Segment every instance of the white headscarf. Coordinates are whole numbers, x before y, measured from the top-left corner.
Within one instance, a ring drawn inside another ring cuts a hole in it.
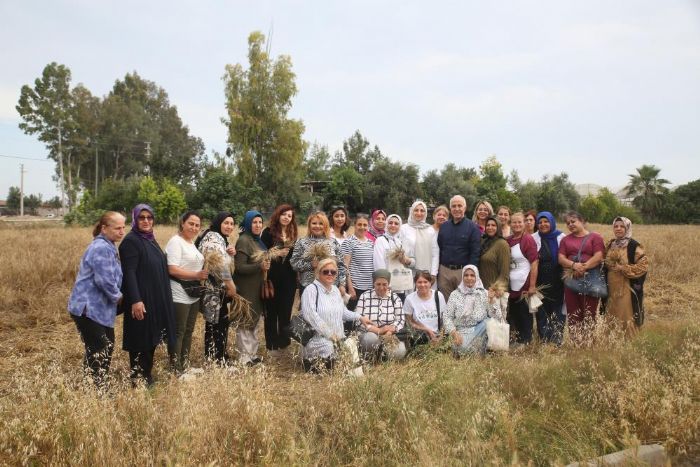
[[[485,291],[482,281],[481,281],[479,272],[477,267],[473,265],[466,265],[462,270],[462,279],[458,287],[461,292],[466,295],[476,293],[476,291],[480,289]],[[467,269],[471,270],[475,273],[476,277],[476,282],[474,287],[472,288],[467,287],[464,283],[464,275]]]
[[[384,235],[388,238],[389,238],[393,239],[398,238],[400,232],[400,228],[402,224],[402,220],[400,216],[396,214],[389,214],[386,219],[387,225],[385,229]],[[389,231],[388,226],[389,219],[393,217],[398,220],[399,224],[399,229],[395,234],[391,234]]]
[[[632,232],[631,228],[632,224],[630,219],[625,217],[619,216],[614,219],[613,223],[613,227],[616,222],[622,222],[625,228],[625,233],[622,238],[615,238],[613,244],[615,248],[626,248],[629,242],[632,237]]]
[[[426,213],[426,219],[427,217],[427,207],[426,203],[421,200],[416,200],[412,205],[409,210],[409,215],[407,220],[407,224],[412,227],[416,229],[421,230],[432,226],[426,222],[425,218],[421,221],[416,221],[413,215],[414,211],[417,206],[423,206]]]

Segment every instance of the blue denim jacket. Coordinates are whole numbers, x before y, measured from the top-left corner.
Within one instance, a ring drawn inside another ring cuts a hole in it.
[[[79,271],[68,304],[68,309],[71,314],[77,316],[84,315],[90,319],[104,326],[113,327],[116,318],[117,304],[122,295],[120,291],[122,280],[122,272],[116,246],[102,235],[98,235],[88,247],[81,260]]]

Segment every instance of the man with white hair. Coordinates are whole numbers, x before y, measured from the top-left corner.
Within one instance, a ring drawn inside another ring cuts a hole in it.
[[[477,225],[465,217],[467,206],[465,198],[460,195],[454,195],[450,201],[450,210],[451,216],[450,220],[442,224],[438,233],[437,240],[439,251],[438,288],[447,299],[452,291],[456,289],[462,280],[461,273],[463,267],[469,264],[478,265],[481,241],[481,234]]]

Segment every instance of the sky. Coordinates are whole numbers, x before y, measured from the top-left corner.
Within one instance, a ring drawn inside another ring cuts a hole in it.
[[[47,151],[35,136],[25,135],[18,127],[20,119],[15,109],[22,84],[31,84],[53,60],[71,69],[73,84],[83,83],[96,96],[106,96],[116,80],[133,71],[164,88],[193,135],[202,137],[208,152],[225,152],[227,133],[220,119],[225,113],[222,77],[226,64],[247,64],[247,37],[257,29],[270,37],[272,55],[290,55],[298,89],[290,115],[305,122],[305,141],[326,145],[334,153],[357,129],[392,160],[417,164],[423,173],[450,163],[474,168],[494,153],[507,173],[515,169],[523,180],[566,172],[574,183],[594,183],[615,189],[624,186],[637,166],[654,163],[674,186],[700,178],[700,2],[693,0],[472,1],[224,1],[20,1],[0,0],[0,200],[20,181],[20,163],[25,165],[25,193],[42,193],[46,199],[57,194],[53,162],[46,160]]]

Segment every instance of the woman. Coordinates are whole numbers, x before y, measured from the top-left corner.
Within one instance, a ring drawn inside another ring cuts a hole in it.
[[[427,212],[427,206],[422,200],[418,200],[413,203],[410,209],[407,223],[402,225],[400,229],[400,236],[403,246],[409,257],[415,258],[414,270],[430,270],[432,266],[435,242],[436,231],[426,222]]]
[[[566,235],[557,229],[555,217],[549,211],[544,211],[537,214],[537,231],[533,236],[538,252],[538,273],[536,283],[543,296],[541,305],[536,314],[537,329],[541,341],[553,343],[558,346],[562,344],[564,327],[566,316],[563,309],[564,291],[561,266],[558,261],[559,244]]]
[[[367,233],[367,237],[374,243],[380,236],[384,234],[385,230],[387,217],[386,212],[380,209],[376,209],[371,212],[369,223],[369,229]]]
[[[223,366],[229,359],[227,352],[228,334],[230,323],[228,312],[228,304],[230,300],[236,293],[236,288],[232,279],[231,268],[232,258],[235,254],[235,246],[228,244],[228,237],[234,232],[235,221],[232,213],[225,211],[217,214],[210,226],[197,240],[195,244],[203,255],[209,271],[207,286],[202,301],[202,308],[205,321],[205,331],[204,348],[206,358]]]
[[[155,349],[165,339],[171,354],[175,344],[175,326],[174,309],[166,257],[154,237],[153,226],[155,221],[154,211],[148,204],[138,204],[132,211],[132,229],[125,237],[119,247],[119,254],[124,275],[122,289],[124,296],[121,307],[124,311],[123,349],[129,352],[132,385],[136,385],[142,379],[148,387],[153,385],[152,369]]]
[[[93,240],[86,250],[81,260],[79,270],[68,303],[68,309],[75,323],[85,347],[85,354],[83,362],[85,372],[91,377],[99,389],[105,386],[114,346],[114,324],[116,319],[117,307],[121,300],[122,271],[115,245],[125,236],[125,217],[116,212],[108,211],[103,214],[93,228]]]
[[[392,347],[385,345],[385,340],[393,336],[404,327],[404,318],[401,299],[389,289],[391,273],[385,269],[378,269],[372,274],[373,288],[363,293],[360,297],[357,305],[356,312],[369,319],[370,323],[360,329],[359,340],[360,349],[368,360],[373,360],[377,357],[382,357],[391,360],[399,360],[406,356],[406,347],[404,343],[399,341],[396,345]]]
[[[392,214],[387,217],[387,231],[375,241],[374,247],[373,260],[374,270],[383,269],[387,269],[391,271],[393,285],[392,290],[396,292],[403,301],[406,294],[412,292],[412,272],[409,268],[415,267],[415,260],[403,247],[399,234],[402,221],[399,215]]]
[[[511,268],[509,277],[510,287],[507,316],[511,329],[514,333],[516,342],[520,344],[529,344],[532,339],[532,317],[527,298],[537,292],[538,259],[537,246],[532,236],[525,231],[524,214],[520,212],[512,214],[511,221],[512,234],[507,240],[511,250]]]
[[[262,232],[261,238],[267,249],[276,247],[281,249],[279,256],[273,259],[268,274],[268,279],[272,282],[274,290],[274,297],[266,302],[266,313],[264,321],[266,346],[268,355],[274,357],[279,356],[279,352],[287,348],[290,344],[290,340],[286,331],[289,325],[297,284],[296,273],[291,266],[292,247],[298,236],[295,213],[293,207],[287,203],[276,208],[270,219],[269,227]]]
[[[193,211],[188,211],[182,216],[178,225],[178,233],[169,240],[166,246],[167,263],[174,305],[176,334],[175,343],[171,353],[171,365],[176,372],[183,372],[189,364],[189,355],[192,336],[200,306],[201,289],[196,286],[198,282],[206,280],[209,272],[203,268],[205,258],[193,243],[200,231],[201,223],[199,214]],[[195,290],[188,293],[183,286],[183,281],[189,281],[191,285],[195,285]]]
[[[341,250],[346,267],[348,271],[347,278],[347,291],[350,297],[348,304],[348,309],[354,311],[360,296],[372,287],[373,259],[373,243],[366,235],[369,225],[367,216],[363,214],[358,214],[355,220],[354,229],[354,234],[342,245]]]
[[[525,225],[525,232],[530,235],[533,235],[536,231],[537,226],[536,223],[537,212],[533,209],[531,209],[527,211],[526,210],[524,219]]]
[[[448,220],[449,216],[449,211],[448,207],[444,205],[440,205],[434,209],[432,216],[434,222],[432,226],[436,234],[437,234],[441,225]]]
[[[582,278],[586,272],[595,268],[599,268],[604,256],[605,246],[602,236],[594,232],[589,232],[585,226],[585,221],[582,215],[575,211],[569,211],[565,217],[566,223],[570,233],[561,240],[558,255],[559,263],[566,272],[576,278]],[[592,329],[595,323],[600,298],[589,296],[581,295],[565,287],[564,297],[567,310],[569,335],[576,344],[588,343],[592,334]]]
[[[510,266],[510,248],[507,241],[501,235],[502,230],[499,222],[496,217],[492,216],[486,220],[484,235],[482,236],[479,265],[481,278],[486,289],[492,288],[492,286],[500,284],[504,289],[509,285]]]
[[[271,261],[267,259],[260,260],[257,253],[268,250],[261,238],[263,227],[263,218],[260,212],[252,210],[246,212],[242,225],[240,235],[236,244],[236,248],[234,280],[239,294],[250,303],[252,320],[239,322],[236,331],[236,345],[239,355],[239,362],[252,367],[262,361],[257,355],[259,343],[256,335],[256,331],[260,318],[264,313],[264,304],[260,294],[263,283],[263,276],[270,268]]]
[[[605,256],[605,265],[607,273],[608,289],[608,296],[606,304],[606,313],[615,320],[616,324],[629,336],[635,335],[644,320],[643,299],[643,286],[649,266],[649,261],[641,244],[632,238],[631,222],[628,218],[617,216],[613,222],[613,231],[614,237],[607,245]]]
[[[486,220],[494,215],[494,211],[492,205],[486,200],[478,201],[475,207],[472,220],[479,228],[482,234],[484,233],[486,222]]]
[[[347,238],[347,230],[349,229],[350,225],[349,215],[347,209],[343,206],[337,206],[332,208],[330,213],[331,229],[330,233],[332,238],[336,240],[341,247]]]
[[[337,359],[335,344],[343,340],[343,321],[359,321],[366,325],[371,324],[369,319],[346,309],[340,291],[335,285],[336,279],[339,273],[338,262],[333,258],[326,258],[319,261],[315,270],[315,280],[305,288],[301,298],[301,317],[317,332],[302,349],[303,368],[307,372],[317,372],[323,369],[331,370]]]
[[[486,349],[486,320],[489,316],[502,321],[502,315],[499,307],[492,303],[495,296],[492,291],[486,291],[479,277],[479,272],[477,267],[473,265],[467,265],[462,270],[463,280],[455,291],[451,294],[447,303],[444,319],[445,323],[445,332],[453,338],[453,351],[456,356],[467,354],[484,354]]]
[[[329,222],[324,213],[317,211],[309,216],[307,220],[307,236],[299,239],[296,243],[290,260],[292,267],[300,276],[300,294],[303,293],[305,287],[313,282],[316,266],[323,257],[330,257],[336,259],[338,272],[335,283],[342,295],[346,295],[346,269],[338,243],[330,237],[330,229]],[[316,255],[320,250],[324,250],[322,257]]]
[[[507,206],[503,205],[498,208],[497,212],[497,216],[500,222],[501,228],[501,234],[503,238],[507,238],[511,235],[510,222],[510,217],[512,213],[511,209]]]
[[[407,296],[404,302],[403,312],[410,327],[409,347],[430,343],[439,343],[442,321],[442,315],[446,309],[446,302],[442,293],[431,288],[435,280],[428,271],[419,271],[415,277],[415,291]]]

